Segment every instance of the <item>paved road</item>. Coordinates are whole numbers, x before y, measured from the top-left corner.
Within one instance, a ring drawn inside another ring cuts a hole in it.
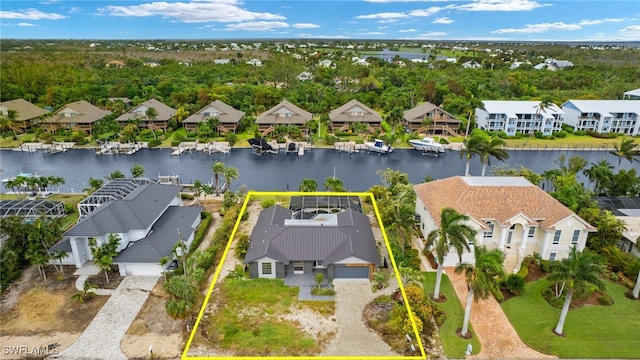
[[[78,339],[58,355],[50,357],[50,359],[86,360],[95,359],[121,359],[126,360],[127,358],[120,348],[120,344],[127,330],[145,302],[149,294],[158,281],[159,277],[144,277],[126,276],[100,311]]]

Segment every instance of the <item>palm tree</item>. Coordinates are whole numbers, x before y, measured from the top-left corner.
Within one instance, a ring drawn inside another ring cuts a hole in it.
[[[395,130],[396,125],[397,125],[402,121],[403,117],[403,111],[401,107],[395,106],[389,113],[386,117],[386,120],[392,128],[392,132],[396,131]]]
[[[237,168],[233,167],[226,167],[224,170],[224,175],[227,188],[229,191],[231,188],[231,180],[234,179],[238,179],[239,175]]]
[[[304,192],[315,192],[317,189],[318,185],[316,180],[311,178],[306,178],[301,181],[299,188],[299,191]]]
[[[145,173],[145,170],[143,166],[138,164],[136,164],[130,169],[132,176],[132,177],[137,178],[143,177]]]
[[[209,128],[214,132],[216,137],[218,136],[218,126],[220,125],[220,121],[218,117],[211,117],[206,119],[206,123]]]
[[[597,163],[591,163],[591,167],[583,170],[583,174],[588,178],[590,182],[594,183],[594,191],[595,195],[599,195],[605,192],[606,189],[608,189],[610,182],[610,180],[613,176],[613,165],[611,165],[607,159],[602,159]]]
[[[468,293],[461,335],[466,337],[472,304],[472,300],[486,299],[493,293],[499,291],[499,280],[504,274],[503,263],[504,259],[504,255],[500,249],[489,250],[484,246],[479,247],[474,244],[474,254],[475,262],[473,265],[465,263],[459,264],[455,270],[455,274],[464,273],[468,288]]]
[[[490,162],[490,158],[493,157],[501,161],[503,161],[509,158],[509,153],[502,147],[506,146],[506,142],[502,139],[498,137],[490,137],[488,140],[486,139],[482,142],[478,152],[482,163],[482,172],[481,174],[484,178],[487,166],[487,165],[491,166]]]
[[[533,107],[536,108],[535,117],[534,121],[535,120],[539,120],[538,119],[540,116],[540,114],[545,112],[551,108],[554,103],[549,99],[542,99],[538,104]],[[534,136],[534,130],[530,130],[530,136]]]
[[[464,250],[470,251],[469,243],[473,241],[476,235],[476,231],[464,223],[470,219],[467,215],[461,214],[452,208],[442,208],[440,216],[440,228],[432,230],[427,236],[424,251],[426,256],[434,247],[435,249],[438,264],[436,282],[434,292],[434,299],[439,299],[440,286],[443,269],[443,262],[444,258],[448,253],[451,247],[455,249],[461,262],[461,257]]]
[[[620,168],[621,162],[623,158],[627,159],[629,162],[633,163],[633,161],[640,161],[640,149],[637,148],[639,144],[635,142],[633,138],[629,138],[625,139],[622,139],[620,146],[614,143],[614,150],[610,151],[610,153],[616,155],[618,158],[619,164],[618,169]]]
[[[432,118],[427,116],[426,116],[422,119],[421,124],[422,128],[424,129],[427,134],[429,134],[429,126],[433,124],[434,122]]]
[[[165,265],[169,262],[169,258],[165,256],[159,259],[159,264],[161,267],[164,281],[166,284],[166,272]]]
[[[584,291],[588,284],[594,286],[600,289],[604,289],[604,282],[600,279],[600,275],[604,272],[604,268],[602,264],[602,259],[596,253],[586,249],[581,252],[575,246],[570,249],[569,257],[561,260],[552,262],[550,268],[549,280],[559,282],[563,282],[567,289],[565,300],[560,317],[554,332],[559,335],[563,334],[563,327],[570,305],[574,291]]]
[[[325,180],[324,184],[324,188],[326,191],[335,192],[345,192],[345,191],[342,180],[338,178],[332,177],[330,177]]]
[[[212,170],[214,174],[215,184],[216,186],[215,191],[216,195],[219,195],[219,189],[220,191],[219,182],[219,174],[225,173],[224,172],[226,167],[225,164],[219,161],[216,161],[212,166]]]
[[[480,155],[480,151],[482,147],[482,143],[483,139],[478,136],[473,136],[470,138],[465,138],[463,141],[463,146],[460,151],[460,158],[466,158],[465,176],[469,176],[469,172],[470,162],[474,154]]]
[[[23,133],[21,127],[24,122],[18,119],[19,115],[17,111],[13,109],[8,109],[6,114],[0,117],[0,128],[2,131],[6,131],[10,130],[13,131],[14,136],[17,136],[17,132]]]
[[[192,187],[193,191],[197,201],[199,202],[200,195],[202,194],[203,190],[203,185],[201,181],[199,180],[195,180]]]
[[[177,110],[174,116],[175,119],[178,124],[181,124],[183,120],[187,118],[190,115],[189,111],[184,108],[184,106],[180,106]]]

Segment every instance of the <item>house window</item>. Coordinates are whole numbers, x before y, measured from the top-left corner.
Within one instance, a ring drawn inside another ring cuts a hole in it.
[[[574,231],[571,243],[573,245],[577,245],[578,243],[579,238],[581,230],[574,230]]]
[[[551,252],[549,255],[549,259],[550,261],[554,261],[556,258],[556,254],[555,252]]]
[[[528,238],[532,238],[534,237],[536,228],[532,226],[533,227],[530,227],[528,234]]]
[[[554,238],[552,244],[554,245],[558,245],[560,243],[561,231],[562,230],[556,230],[554,236]]]
[[[298,261],[294,262],[294,274],[304,274],[304,263],[301,261]]]
[[[491,238],[493,237],[494,225],[492,222],[488,221],[487,220],[486,224],[489,228],[489,229],[484,231],[483,236],[485,238]]]
[[[315,267],[320,268],[324,267],[323,265],[323,261],[321,260],[316,260],[315,263]]]
[[[270,262],[265,262],[263,263],[262,264],[262,274],[265,275],[272,275],[272,263]]]

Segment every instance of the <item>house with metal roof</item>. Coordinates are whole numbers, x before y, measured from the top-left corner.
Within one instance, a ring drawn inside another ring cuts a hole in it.
[[[16,129],[18,133],[23,133],[34,125],[37,124],[40,118],[49,113],[49,111],[32,104],[24,99],[14,99],[16,100],[11,100],[0,102],[0,116],[7,116],[10,109],[16,111]]]
[[[505,272],[510,273],[518,273],[525,256],[537,253],[544,259],[553,260],[568,258],[571,247],[576,246],[579,251],[585,247],[588,233],[596,231],[595,228],[543,190],[521,177],[465,177],[458,176],[415,185],[413,190],[417,193],[416,213],[420,218],[420,230],[425,239],[431,231],[440,227],[442,208],[451,208],[469,217],[468,225],[478,232],[473,242],[480,246],[484,245],[491,249],[501,249],[505,254]],[[460,260],[456,251],[452,249],[442,261],[445,266],[455,266]],[[473,244],[469,243],[472,252],[463,252],[462,262],[474,263]]]
[[[84,100],[71,103],[65,105],[60,109],[54,112],[53,116],[42,123],[46,130],[51,131],[57,131],[58,129],[65,128],[74,131],[80,131],[91,135],[93,124],[108,115],[111,112],[99,108]]]
[[[191,132],[195,132],[199,124],[206,121],[211,118],[218,118],[218,131],[225,133],[229,131],[235,132],[245,114],[245,112],[236,109],[219,100],[216,100],[185,119],[182,122],[186,130]]]
[[[461,121],[453,115],[439,107],[429,102],[424,102],[411,109],[404,111],[403,116],[404,126],[412,131],[423,131],[428,134],[457,136]]]
[[[330,110],[329,117],[331,122],[331,126],[334,131],[347,131],[352,124],[359,123],[366,125],[369,132],[375,132],[376,130],[381,128],[382,119],[378,112],[368,107],[357,100],[354,99],[331,111]]]
[[[503,131],[510,136],[515,136],[517,132],[533,135],[535,131],[540,131],[544,135],[551,135],[555,132],[561,130],[561,126],[564,120],[564,111],[555,104],[551,104],[547,107],[541,107],[541,101],[520,101],[516,100],[512,101],[506,100],[482,100],[483,108],[476,108],[475,111],[476,122],[478,127],[484,130],[497,132]]]
[[[64,264],[74,265],[79,268],[89,261],[93,260],[89,245],[89,239],[95,239],[98,246],[107,242],[111,234],[117,235],[120,239],[114,264],[118,266],[121,275],[160,276],[164,270],[158,261],[163,257],[173,258],[173,248],[181,240],[188,249],[193,239],[201,220],[202,207],[184,207],[180,195],[182,186],[149,183],[139,185],[130,191],[123,197],[106,202],[97,207],[64,234],[61,242],[53,246],[50,251],[63,250],[69,254],[63,260]]]
[[[312,115],[310,112],[306,111],[286,100],[284,100],[270,109],[263,112],[258,116],[255,122],[258,126],[258,130],[262,132],[263,135],[266,135],[274,130],[278,126],[282,125],[287,126],[298,126],[302,132],[307,132],[308,130],[307,122],[312,119]]]
[[[310,218],[294,216],[296,211],[275,205],[261,211],[256,224],[251,233],[250,244],[244,262],[249,268],[251,278],[283,278],[287,276],[306,275],[320,272],[326,275],[328,279],[341,278],[370,278],[380,263],[380,257],[368,216],[350,208],[336,213],[319,213]]]
[[[117,118],[116,120],[122,128],[134,121],[138,127],[145,128],[152,130],[161,130],[166,131],[170,120],[175,116],[177,110],[168,106],[156,99],[150,99],[134,107]],[[154,116],[149,116],[147,111],[151,108],[155,109],[158,114]]]
[[[640,100],[569,100],[561,105],[564,113],[565,122],[576,130],[591,130],[600,133],[618,133],[633,136],[640,134]]]

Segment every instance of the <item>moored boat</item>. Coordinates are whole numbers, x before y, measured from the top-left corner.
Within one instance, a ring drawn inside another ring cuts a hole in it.
[[[435,139],[429,137],[425,137],[421,139],[415,139],[409,140],[409,144],[413,146],[416,149],[420,151],[436,153],[436,154],[445,152],[444,146],[435,141]]]
[[[364,142],[364,144],[367,150],[368,151],[380,153],[389,153],[393,151],[392,147],[385,144],[382,140],[378,139],[377,139],[373,142]]]

